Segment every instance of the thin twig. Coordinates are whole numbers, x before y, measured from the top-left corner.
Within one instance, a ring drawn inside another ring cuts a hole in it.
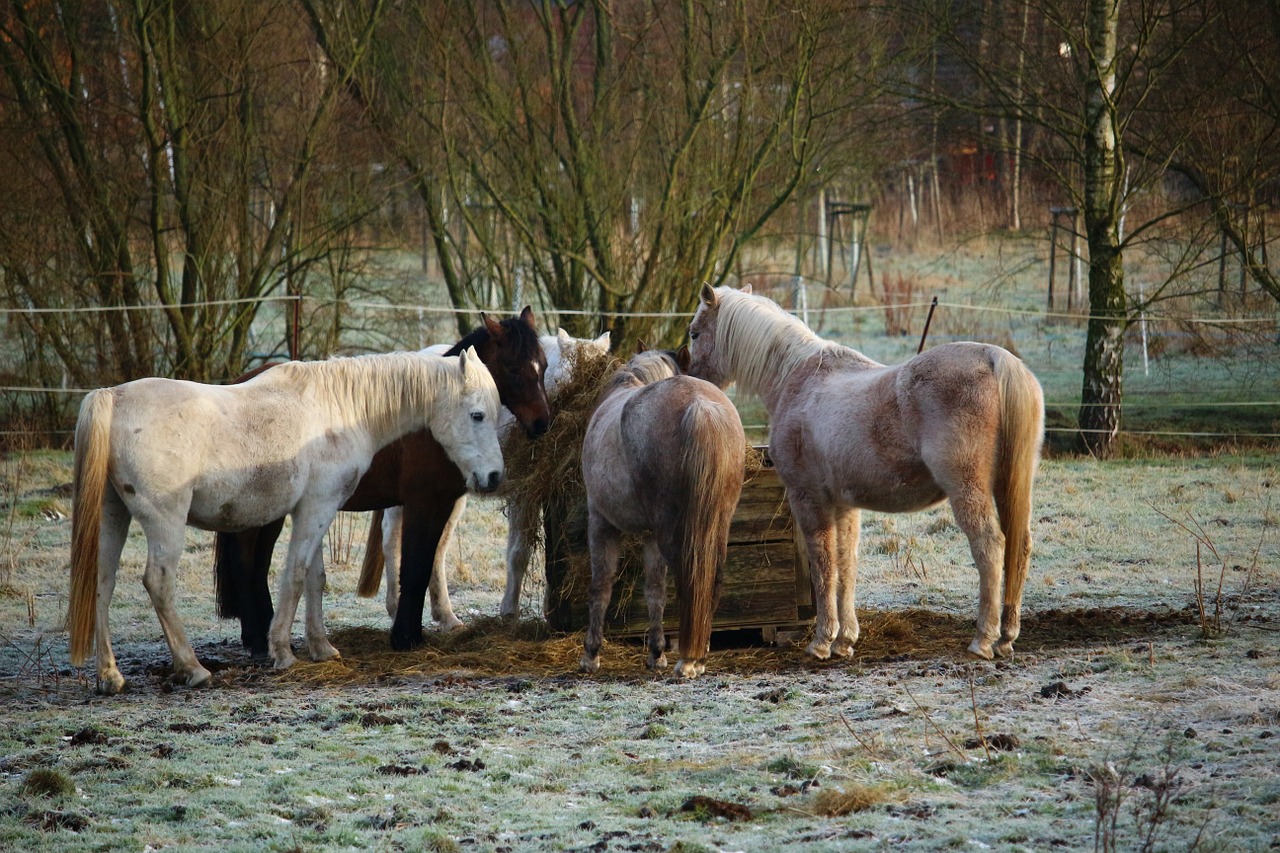
[[[975,725],[979,740],[988,762],[991,760],[991,753],[983,732],[976,702],[976,691],[974,682],[972,669],[970,669],[968,674],[969,678],[969,685],[971,697],[971,704],[973,712]]]
[[[921,712],[925,720],[944,740],[958,755],[967,760],[968,756],[936,723],[934,723],[926,711],[915,698],[908,688],[903,684],[903,689],[911,700]]]

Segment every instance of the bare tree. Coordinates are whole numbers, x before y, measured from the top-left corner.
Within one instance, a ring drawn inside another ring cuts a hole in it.
[[[33,307],[82,308],[80,316],[32,315],[27,330],[78,384],[100,384],[162,372],[208,381],[240,371],[264,297],[274,292],[300,296],[307,276],[335,258],[350,225],[376,207],[368,180],[370,156],[356,144],[360,128],[345,129],[346,82],[322,62],[293,2],[234,0],[176,4],[154,0],[70,0],[56,4],[14,2],[0,16],[0,58],[8,131],[0,140],[25,170],[0,177],[0,192],[13,204],[0,211],[0,268],[12,301]]]
[[[877,97],[880,20],[867,10],[828,0],[807,0],[782,7],[762,0],[655,2],[651,0],[596,0],[580,3],[491,4],[468,0],[383,7],[376,49],[357,67],[345,3],[305,0],[320,41],[339,68],[353,68],[354,91],[420,188],[448,291],[457,306],[514,300],[518,280],[546,311],[572,309],[560,321],[579,335],[594,331],[595,321],[614,326],[616,339],[655,335],[684,325],[679,319],[621,317],[624,313],[692,310],[698,281],[723,282],[736,257],[811,172],[836,117]]]

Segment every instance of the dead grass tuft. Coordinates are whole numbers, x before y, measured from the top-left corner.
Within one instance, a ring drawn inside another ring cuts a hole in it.
[[[858,783],[853,783],[842,788],[824,788],[813,801],[812,808],[813,815],[827,817],[842,817],[853,813],[866,811],[895,799],[893,792],[882,786],[866,785]]]

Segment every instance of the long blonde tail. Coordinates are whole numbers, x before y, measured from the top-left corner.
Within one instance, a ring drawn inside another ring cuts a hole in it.
[[[357,596],[370,599],[376,595],[381,585],[384,568],[384,556],[382,546],[383,535],[382,531],[384,510],[377,510],[372,513],[366,547],[357,589]]]
[[[107,480],[110,436],[114,405],[114,394],[109,388],[92,391],[82,403],[76,427],[73,478],[70,596],[67,623],[69,634],[69,654],[72,665],[82,667],[93,648],[96,613],[102,509]]]
[[[729,526],[741,492],[744,466],[745,440],[736,412],[702,400],[696,400],[685,415],[686,444],[682,500],[686,508],[676,535],[683,565],[676,564],[680,616],[679,641],[681,659],[689,662],[703,660],[709,646],[713,618],[718,602],[727,550]]]
[[[1030,531],[1032,484],[1040,456],[1044,433],[1044,407],[1041,387],[1032,373],[1019,359],[1010,355],[1001,359],[997,367],[1002,410],[998,465],[995,486],[995,501],[1002,531],[1005,537],[1003,613],[1002,618],[1003,633],[1010,640],[1017,636],[1019,611],[1029,564],[1032,543]]]

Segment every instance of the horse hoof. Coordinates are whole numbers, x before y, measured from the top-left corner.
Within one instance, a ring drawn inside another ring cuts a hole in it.
[[[994,656],[991,647],[983,644],[978,641],[974,641],[967,649],[968,654],[976,658],[984,660],[991,660]]]
[[[193,688],[203,686],[211,682],[212,676],[211,672],[203,667],[198,667],[188,673],[186,679],[186,686]]]
[[[593,658],[584,654],[580,661],[580,671],[589,674],[594,674],[599,670],[600,664],[599,656]]]
[[[341,658],[341,654],[336,648],[329,644],[323,646],[318,648],[313,648],[309,651],[312,662],[322,662]]]
[[[100,674],[96,691],[102,695],[117,695],[124,691],[126,684],[124,677],[118,670]]]
[[[1013,654],[1013,643],[1012,639],[1007,641],[1002,641],[995,646],[994,652],[997,657],[1007,657]]]
[[[683,679],[690,680],[702,675],[705,671],[705,663],[698,661],[687,661],[681,660],[677,664],[674,670],[676,676]]]
[[[647,669],[658,670],[665,669],[668,664],[665,654],[661,654],[655,658],[649,658],[646,662]]]
[[[806,648],[806,653],[817,660],[823,661],[828,660],[831,656],[831,643],[823,643],[815,640]]]
[[[390,640],[393,650],[400,651],[408,651],[425,645],[425,637],[420,628],[415,632],[410,632],[400,633],[392,632]]]
[[[447,633],[463,630],[465,627],[464,623],[455,616],[451,616],[447,618],[437,620],[440,626],[441,631]]]
[[[853,640],[842,639],[836,641],[831,648],[831,652],[832,656],[844,658],[852,655],[857,641]]]
[[[291,651],[281,655],[273,655],[273,665],[276,670],[284,670],[293,666],[296,662],[296,658]]]

